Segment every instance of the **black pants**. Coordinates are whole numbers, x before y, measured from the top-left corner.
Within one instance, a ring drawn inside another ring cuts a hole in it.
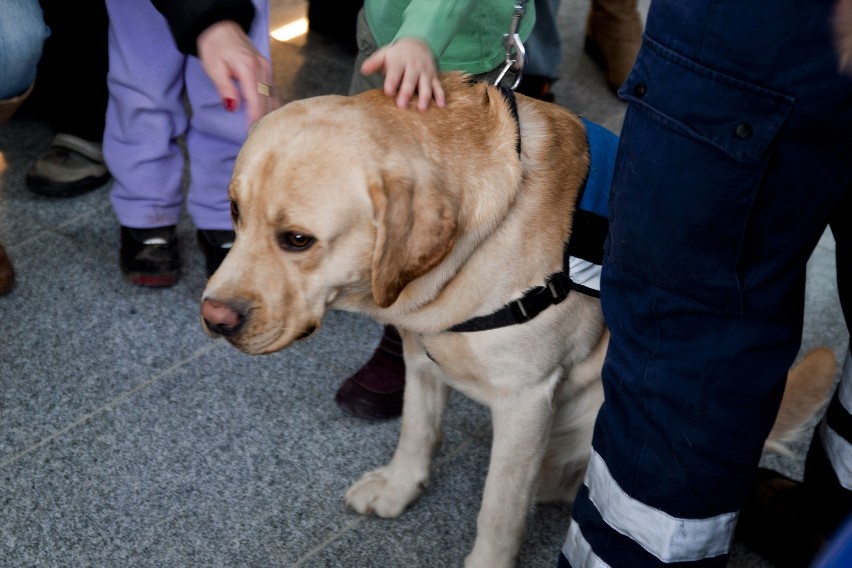
[[[108,94],[106,83],[108,67],[107,33],[108,21],[105,3],[101,0],[40,0],[46,24],[51,28],[51,35],[45,43],[43,55],[38,67],[34,90],[22,112],[47,119],[54,130],[74,135],[89,141],[100,143],[103,135]]]

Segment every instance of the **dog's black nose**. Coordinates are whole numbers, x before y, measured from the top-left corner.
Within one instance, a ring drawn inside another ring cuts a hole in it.
[[[232,336],[238,332],[246,319],[241,312],[222,302],[210,299],[205,299],[202,303],[201,312],[202,318],[206,327],[210,333],[227,337]]]

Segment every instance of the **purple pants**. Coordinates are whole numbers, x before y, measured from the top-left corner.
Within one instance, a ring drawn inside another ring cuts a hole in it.
[[[109,97],[103,146],[105,159],[114,179],[110,200],[121,225],[136,228],[150,228],[177,224],[184,201],[183,184],[185,160],[177,139],[185,134],[189,180],[186,202],[187,211],[197,229],[232,229],[227,191],[235,159],[249,129],[245,111],[228,112],[198,59],[178,52],[166,20],[148,0],[106,0],[109,17]],[[268,0],[253,0],[257,11],[249,36],[259,52],[269,57]]]

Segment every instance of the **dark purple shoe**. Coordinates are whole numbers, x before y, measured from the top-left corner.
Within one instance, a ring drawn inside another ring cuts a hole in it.
[[[345,380],[335,395],[335,401],[344,411],[357,417],[372,420],[386,420],[399,417],[402,413],[403,395],[405,383],[405,368],[402,351],[402,342],[397,330],[392,326],[386,326],[380,343],[370,360],[352,376]]]

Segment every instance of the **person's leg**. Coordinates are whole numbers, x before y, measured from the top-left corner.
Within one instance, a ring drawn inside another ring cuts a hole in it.
[[[109,50],[110,54],[109,95],[104,142],[104,154],[114,178],[111,194],[113,209],[122,227],[122,270],[136,285],[161,286],[173,284],[177,280],[178,262],[174,228],[178,222],[183,202],[182,181],[184,170],[184,159],[177,140],[186,130],[187,121],[182,94],[185,56],[178,51],[165,20],[148,0],[106,0],[110,16]],[[162,229],[153,235],[132,229]]]
[[[365,76],[361,72],[361,67],[364,61],[379,49],[377,43],[367,23],[363,7],[358,13],[356,23],[356,41],[358,49],[353,68],[353,72],[349,90],[349,95],[353,95],[374,88],[382,88],[384,79],[383,74],[379,73]]]
[[[193,57],[188,59],[185,71],[186,90],[192,112],[186,138],[189,161],[190,179],[187,197],[187,211],[197,229],[197,238],[206,260],[206,271],[208,276],[212,275],[224,259],[235,237],[231,220],[228,189],[236,157],[247,136],[249,126],[244,106],[234,112],[227,111],[219,95],[198,59]],[[266,57],[270,58],[268,6],[268,0],[255,0],[255,15],[249,36],[256,49]]]
[[[585,50],[605,73],[608,86],[614,91],[623,84],[635,60],[641,44],[642,36],[642,21],[637,0],[592,0],[586,26]]]
[[[814,436],[805,465],[804,482],[809,498],[817,503],[816,508],[820,513],[819,519],[826,523],[818,528],[827,533],[829,528],[835,527],[852,512],[852,345],[847,350],[838,389],[831,401],[825,416]],[[848,331],[852,329],[852,251],[852,225],[849,221],[852,217],[852,187],[850,187],[843,201],[834,211],[830,225],[835,238],[838,293]]]
[[[110,51],[109,95],[104,142],[104,153],[115,178],[111,195],[112,204],[121,225],[137,229],[177,225],[183,201],[181,188],[184,161],[177,139],[186,131],[187,119],[182,98],[185,57],[177,50],[165,20],[148,0],[107,0],[110,17],[109,47]]]
[[[104,0],[85,0],[78,2],[68,2],[64,0],[41,0],[46,22],[51,29],[51,35],[45,43],[44,54],[38,67],[38,80],[28,107],[36,114],[46,117],[57,134],[57,138],[46,153],[42,155],[27,173],[27,186],[39,194],[58,197],[74,196],[104,185],[110,176],[103,159],[101,144],[104,130],[107,95],[106,79],[108,67],[107,34],[108,22]]]
[[[830,539],[833,533],[852,512],[852,378],[852,359],[847,349],[839,385],[820,424],[814,432],[805,463],[804,480],[800,482],[768,469],[759,470],[740,515],[736,533],[745,544],[779,566],[806,566]],[[848,220],[852,214],[852,191],[847,191],[845,198],[834,210],[831,225],[836,243],[837,277],[841,305],[847,324],[852,316],[852,253],[852,233]]]
[[[770,4],[743,0],[683,3],[654,0],[642,50],[623,92],[631,102],[624,123],[612,191],[610,233],[602,281],[602,304],[612,336],[603,371],[605,401],[596,424],[590,468],[574,503],[572,523],[559,564],[576,568],[601,565],[647,567],[678,563],[704,567],[726,565],[736,521],[779,405],[787,373],[800,346],[806,261],[852,178],[843,156],[849,149],[848,129],[852,127],[852,83],[838,78],[828,27],[828,5],[795,0],[777,5],[772,25],[753,26]]]
[[[556,19],[561,0],[535,0],[535,14],[536,20],[532,31],[525,44],[527,58],[525,64],[521,80],[516,89],[519,93],[543,100],[553,101],[551,90],[552,85],[559,77],[559,68],[562,58],[562,39],[558,28]]]
[[[24,0],[19,2],[12,2],[0,4],[0,105],[7,101],[20,99],[21,95],[29,91],[35,80],[38,63],[42,55],[44,42],[50,36],[50,31],[45,24],[41,10],[36,0]],[[0,126],[5,122],[8,116],[0,115]]]
[[[42,12],[36,0],[24,0],[17,2],[8,2],[0,4],[0,126],[6,123],[31,93],[36,74],[37,65],[42,53],[43,44],[50,32],[44,22]],[[11,292],[15,284],[15,274],[13,266],[3,246],[0,244],[0,296]]]
[[[187,137],[187,151],[189,156],[190,180],[187,198],[187,210],[197,229],[232,230],[229,201],[227,191],[236,157],[248,133],[249,125],[243,106],[235,112],[227,111],[218,93],[197,58],[187,59],[185,78],[187,94],[192,110]],[[256,11],[249,36],[256,49],[266,57],[270,57],[268,8],[268,0],[254,0]]]
[[[45,114],[55,131],[70,134],[94,143],[100,143],[103,135],[108,95],[107,91],[108,51],[107,43],[108,17],[104,0],[83,0],[72,2],[65,0],[40,0],[46,22],[51,30],[51,37],[45,42],[44,55],[38,68],[38,82],[32,100]]]
[[[818,502],[817,510],[821,511],[821,517],[827,524],[823,530],[836,525],[852,512],[852,345],[849,346],[844,363],[839,387],[830,404],[822,423],[816,431],[806,462],[804,477],[804,482],[811,498]],[[832,217],[831,226],[836,242],[836,257],[838,292],[847,328],[852,330],[852,249],[852,225],[848,222],[852,215],[852,186]]]

